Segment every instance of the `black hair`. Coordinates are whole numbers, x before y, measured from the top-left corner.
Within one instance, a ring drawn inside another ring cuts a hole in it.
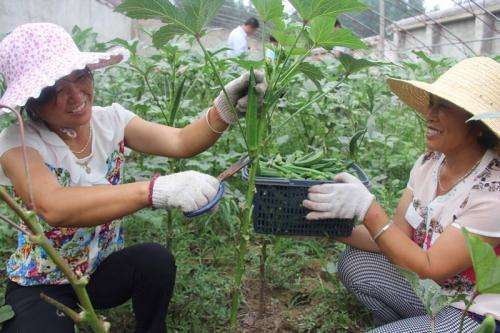
[[[475,129],[480,133],[477,138],[477,141],[480,146],[485,149],[491,149],[495,148],[498,144],[499,139],[495,133],[484,123],[481,121],[473,120],[475,121],[470,121],[470,126]]]
[[[335,24],[335,28],[342,28],[342,26],[341,22],[337,17]]]
[[[260,23],[259,22],[255,17],[250,17],[252,18],[248,18],[245,22],[244,25],[250,26],[256,29],[258,29],[260,27]]]
[[[38,121],[40,120],[36,113],[36,109],[51,101],[55,99],[57,95],[56,86],[54,83],[54,85],[43,88],[40,94],[37,98],[30,97],[25,104],[21,109],[25,111],[30,119],[34,121]],[[93,82],[94,78],[92,72],[88,67],[84,68],[91,77]]]

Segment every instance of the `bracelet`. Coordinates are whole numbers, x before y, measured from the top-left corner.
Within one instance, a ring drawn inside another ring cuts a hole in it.
[[[384,226],[372,237],[373,241],[377,242],[376,241],[384,232],[388,230],[390,226],[394,223],[393,220],[391,220]]]
[[[214,108],[209,108],[206,113],[205,116],[206,122],[211,131],[217,134],[221,134],[225,132],[223,131],[218,131],[212,127],[212,126],[209,121],[209,113],[211,109],[213,109]]]

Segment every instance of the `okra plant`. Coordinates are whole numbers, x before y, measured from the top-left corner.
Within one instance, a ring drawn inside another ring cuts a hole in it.
[[[467,312],[473,304],[475,299],[482,294],[500,294],[500,260],[497,256],[491,245],[487,244],[478,237],[471,235],[465,228],[461,228],[466,240],[470,257],[471,257],[476,279],[475,288],[470,296],[465,294],[455,294],[451,295],[442,291],[441,287],[435,282],[428,279],[421,281],[416,273],[400,268],[402,275],[406,277],[415,293],[422,302],[427,313],[431,319],[431,331],[435,333],[435,318],[440,311],[453,303],[462,301],[466,306],[461,317],[459,329],[459,333],[463,332],[463,328],[464,322]],[[496,325],[494,318],[491,316],[487,316],[481,325],[475,333],[494,333]]]
[[[4,187],[0,187],[0,200],[4,201],[7,205],[17,216],[24,224],[24,228],[2,214],[0,214],[0,220],[8,224],[19,232],[25,234],[33,244],[41,247],[67,279],[74,291],[81,308],[80,313],[74,310],[54,299],[42,293],[40,297],[48,303],[53,305],[74,321],[76,325],[88,327],[95,333],[104,333],[109,332],[110,324],[101,317],[97,315],[93,307],[89,296],[86,290],[86,286],[88,282],[88,278],[84,276],[79,277],[74,272],[69,265],[53,246],[49,240],[45,235],[44,230],[34,211],[29,211],[20,206],[8,193]],[[21,131],[21,141],[23,149],[23,156],[26,176],[28,180],[28,190],[30,198],[30,204],[34,207],[36,203],[34,201],[27,161],[26,148],[24,144],[24,133]],[[1,314],[5,320],[9,319],[14,315],[9,306],[1,307]],[[21,127],[24,127],[21,116],[16,110],[10,109],[17,117]]]
[[[266,146],[273,137],[273,120],[279,100],[287,97],[287,91],[294,77],[301,73],[317,83],[322,79],[321,71],[306,61],[312,50],[319,47],[330,49],[335,46],[344,46],[354,49],[366,47],[362,41],[346,29],[334,30],[336,16],[347,11],[366,9],[365,5],[360,0],[296,0],[290,1],[301,18],[300,24],[286,23],[284,19],[284,7],[281,0],[251,0],[263,23],[262,40],[263,59],[256,61],[233,59],[239,65],[250,72],[249,100],[244,129],[238,120],[238,127],[245,141],[247,152],[252,160],[249,170],[248,186],[245,198],[245,203],[240,216],[241,225],[230,321],[233,328],[236,322],[236,316],[240,301],[240,289],[252,218],[252,206],[255,190],[255,183],[260,155],[265,152]],[[188,35],[194,37],[205,57],[206,62],[212,69],[217,82],[226,95],[224,84],[215,64],[215,57],[204,46],[201,39],[207,26],[223,4],[224,0],[187,0],[177,1],[175,6],[168,0],[125,0],[116,10],[136,19],[158,19],[166,24],[153,34],[153,44],[159,49],[180,35]],[[263,106],[259,109],[254,89],[255,83],[254,69],[265,68],[268,89],[264,97]],[[276,61],[270,63],[265,60],[266,37],[271,33],[279,42]],[[322,92],[320,88],[319,92],[289,117],[293,117],[307,109],[332,91]],[[275,127],[278,129],[287,123],[288,119]]]

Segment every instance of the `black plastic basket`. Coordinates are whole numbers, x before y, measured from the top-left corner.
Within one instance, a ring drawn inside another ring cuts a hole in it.
[[[308,188],[314,185],[328,183],[328,181],[306,180],[292,180],[283,178],[261,177],[256,177],[256,193],[254,198],[253,217],[253,222],[255,233],[280,235],[346,237],[350,235],[355,223],[354,219],[331,219],[312,221],[306,220],[305,217],[309,211],[302,204],[303,200],[307,198]],[[356,174],[366,187],[370,188],[370,182],[367,175],[360,167],[352,163],[349,167],[350,172]],[[248,169],[246,166],[243,171],[243,178],[248,181]]]

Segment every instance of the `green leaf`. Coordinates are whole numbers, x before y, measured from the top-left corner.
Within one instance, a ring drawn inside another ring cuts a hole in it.
[[[324,16],[335,16],[342,13],[353,11],[363,10],[368,7],[362,2],[357,0],[290,0],[290,2],[296,10],[304,22],[308,23],[307,22],[317,17]]]
[[[349,154],[351,158],[355,155],[359,147],[358,143],[359,139],[360,141],[367,131],[367,129],[363,129],[355,133],[351,138],[349,142]]]
[[[392,65],[392,63],[384,62],[373,61],[365,59],[357,59],[347,54],[343,54],[338,58],[347,73],[351,74],[366,68],[377,66]]]
[[[367,47],[358,37],[353,34],[351,30],[343,28],[341,29],[334,29],[335,19],[334,17],[318,17],[312,21],[309,33],[311,39],[315,45],[327,49],[331,49],[335,46],[342,46],[354,49],[362,49]]]
[[[179,35],[182,35],[185,31],[177,26],[168,24],[162,27],[153,34],[153,45],[158,49],[160,49],[166,44],[174,38]]]
[[[224,0],[187,0],[179,1],[179,5],[175,6],[168,0],[126,0],[115,9],[115,10],[135,19],[158,19],[167,24],[168,28],[164,29],[156,38],[157,44],[165,40],[170,40],[174,35],[187,34],[199,37],[202,33],[204,28],[213,18],[223,4]]]
[[[428,64],[429,66],[434,67],[438,65],[440,63],[432,59],[423,51],[412,51],[414,54]]]
[[[407,279],[416,295],[421,300],[428,315],[434,317],[444,308],[455,302],[465,300],[466,295],[462,294],[454,295],[448,295],[443,293],[439,284],[429,279],[421,280],[417,274],[411,271],[398,267],[399,272]]]
[[[481,294],[496,294],[500,293],[500,258],[497,257],[493,248],[490,244],[484,242],[478,237],[472,235],[464,228],[461,229],[466,239],[468,248],[472,261],[476,277],[476,291]]]
[[[229,58],[228,60],[237,64],[244,69],[249,71],[253,68],[260,68],[264,65],[264,61],[260,60],[260,61],[251,60],[236,58]]]
[[[281,0],[250,0],[257,11],[262,21],[267,22],[276,20],[280,20],[283,15],[284,7]]]
[[[485,319],[483,321],[480,326],[475,332],[476,333],[495,333],[496,328],[496,324],[495,319],[493,316],[489,315],[487,315]]]
[[[315,84],[319,91],[320,89],[321,91],[321,86],[320,82],[323,78],[324,80],[324,75],[320,68],[310,63],[305,62],[298,64],[297,70],[301,72]]]
[[[14,313],[11,306],[9,305],[5,305],[1,307],[0,308],[0,323],[2,323],[14,317],[15,314]]]

